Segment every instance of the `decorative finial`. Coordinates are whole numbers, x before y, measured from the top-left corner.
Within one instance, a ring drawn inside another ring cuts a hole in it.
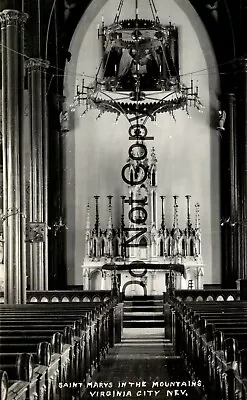
[[[187,200],[187,235],[189,236],[191,229],[191,222],[190,207],[190,201],[191,195],[187,195],[185,196]]]
[[[86,210],[86,225],[85,236],[86,240],[85,241],[85,253],[88,258],[90,255],[90,239],[91,235],[90,228],[90,206],[89,202],[88,202]]]
[[[122,201],[121,204],[122,208],[121,213],[121,234],[123,237],[124,227],[125,227],[124,220],[124,204],[126,196],[122,195],[124,196],[120,196]]]
[[[164,233],[165,227],[165,202],[166,196],[162,196],[164,195],[160,196],[161,200],[161,212],[162,210],[161,219],[161,228],[163,233]]]
[[[157,162],[157,160],[155,152],[155,148],[153,147],[152,146],[151,153],[151,164],[156,164]]]
[[[98,201],[100,197],[101,196],[95,195],[94,198],[95,198],[96,206],[96,211],[95,226],[96,235],[98,236],[99,232],[100,223],[99,218],[99,205]]]
[[[178,207],[177,200],[179,196],[175,195],[173,196],[174,200],[174,219],[173,226],[174,228],[178,228]]]
[[[88,201],[86,212],[86,230],[89,231],[90,231],[90,205]]]
[[[112,203],[111,203],[113,196],[111,195],[109,195],[107,196],[108,200],[108,210],[109,214],[108,223],[108,230],[112,230],[113,226],[112,217]]]
[[[195,228],[198,229],[200,228],[200,206],[198,202],[195,205]]]

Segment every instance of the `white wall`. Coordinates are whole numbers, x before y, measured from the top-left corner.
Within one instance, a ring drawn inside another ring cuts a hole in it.
[[[201,221],[203,242],[202,253],[205,263],[205,283],[220,283],[219,166],[219,138],[210,121],[211,110],[217,109],[218,72],[212,48],[204,27],[195,11],[187,0],[155,0],[161,22],[167,24],[170,20],[177,25],[179,30],[180,70],[183,82],[189,85],[190,79],[198,80],[201,99],[205,107],[203,114],[191,108],[191,119],[182,111],[175,112],[176,123],[169,114],[158,115],[156,125],[150,121],[147,125],[155,140],[147,145],[155,146],[158,163],[158,195],[167,195],[167,221],[171,226],[173,213],[172,204],[172,195],[180,195],[179,202],[180,207],[179,220],[181,227],[185,227],[186,217],[186,204],[184,195],[192,194],[192,203],[199,202],[201,206]],[[93,110],[80,119],[83,107],[71,114],[71,130],[64,139],[65,153],[65,163],[67,174],[66,190],[67,212],[67,248],[68,284],[81,284],[81,266],[84,255],[85,215],[86,203],[90,199],[93,206],[91,223],[93,224],[94,208],[93,195],[99,194],[102,225],[107,221],[106,195],[111,194],[116,197],[113,201],[115,226],[119,225],[120,207],[119,196],[125,193],[126,187],[121,177],[121,170],[125,163],[130,143],[128,139],[128,123],[122,115],[116,126],[114,115],[106,114],[96,121],[98,112]],[[68,100],[68,105],[72,102],[76,80],[83,73],[92,77],[87,80],[92,81],[100,62],[101,46],[97,36],[97,24],[101,22],[101,16],[104,15],[106,25],[112,23],[119,0],[94,0],[82,17],[72,40],[70,50],[72,57],[66,68],[66,75],[64,83],[64,93]],[[134,16],[134,0],[125,0],[122,15],[122,19]],[[147,0],[140,0],[139,13],[141,18],[151,18]]]

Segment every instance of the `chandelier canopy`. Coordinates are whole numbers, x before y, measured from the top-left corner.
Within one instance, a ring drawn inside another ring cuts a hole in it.
[[[94,79],[90,84],[86,85],[83,78],[81,85],[77,85],[72,109],[83,104],[86,108],[82,115],[91,109],[99,109],[99,117],[105,112],[115,113],[118,117],[122,114],[129,120],[131,115],[137,115],[155,120],[156,114],[168,112],[174,116],[173,112],[178,109],[185,110],[189,116],[189,106],[195,107],[200,111],[202,107],[198,92],[198,86],[191,80],[189,88],[181,82],[179,74],[178,35],[177,27],[170,22],[167,26],[161,24],[153,0],[148,0],[154,20],[139,19],[138,0],[135,1],[135,19],[119,20],[124,0],[120,0],[114,21],[111,25],[105,26],[103,16],[101,26],[97,26],[98,38],[102,40],[103,56]]]

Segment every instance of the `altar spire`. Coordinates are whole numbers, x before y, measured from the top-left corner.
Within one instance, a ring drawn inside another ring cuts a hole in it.
[[[107,196],[108,200],[108,233],[110,230],[111,232],[113,228],[112,213],[112,202],[111,204],[113,196],[111,195],[109,195]]]
[[[195,206],[195,228],[198,229],[200,228],[200,207],[199,203],[196,203]]]
[[[95,200],[96,213],[95,222],[95,230],[97,237],[99,234],[100,223],[99,210],[99,202],[98,204],[100,196],[96,195],[94,196]]]
[[[174,200],[174,217],[173,228],[176,228],[174,229],[178,228],[178,207],[177,200],[179,196],[175,195],[173,196]]]

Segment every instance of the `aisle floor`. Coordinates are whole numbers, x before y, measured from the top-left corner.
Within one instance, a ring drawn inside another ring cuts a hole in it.
[[[164,399],[178,399],[197,400],[200,398],[197,391],[194,387],[189,386],[191,383],[182,367],[180,358],[174,356],[172,346],[164,337],[164,328],[124,328],[123,337],[122,342],[116,345],[109,352],[106,358],[102,363],[101,370],[93,376],[93,379],[85,393],[82,400],[123,399],[155,399],[159,400]]]

